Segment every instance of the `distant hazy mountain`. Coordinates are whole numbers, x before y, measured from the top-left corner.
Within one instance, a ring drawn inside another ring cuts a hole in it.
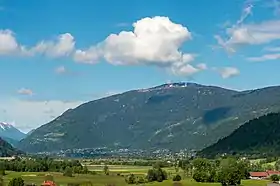
[[[25,134],[16,128],[12,125],[7,123],[1,122],[0,123],[0,137],[4,138],[2,139],[7,139],[8,142],[10,140],[8,139],[15,141],[19,141],[23,139],[24,137],[25,139],[26,134]]]
[[[251,120],[243,125],[239,128],[235,130],[232,134],[220,140],[216,143],[202,150],[199,154],[205,156],[215,156],[220,154],[228,153],[233,154],[231,153],[238,154],[247,154],[273,156],[280,156],[280,113],[273,113]]]
[[[155,148],[167,148],[175,150],[184,148],[191,149],[201,149],[214,143],[220,139],[229,135],[236,129],[247,121],[271,112],[276,112],[280,111],[280,87],[270,87],[261,89],[244,91],[236,91],[213,86],[207,86],[191,83],[173,83],[145,89],[131,91],[86,103],[74,109],[70,109],[60,116],[49,123],[40,127],[20,142],[19,146],[22,150],[32,152],[79,148],[102,147],[102,146],[113,147],[140,148],[144,149]]]

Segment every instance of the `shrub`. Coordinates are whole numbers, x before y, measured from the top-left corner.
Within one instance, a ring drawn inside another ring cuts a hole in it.
[[[136,182],[136,178],[134,174],[131,174],[127,176],[125,180],[127,184],[135,184]]]
[[[279,180],[279,176],[277,175],[271,175],[270,179],[274,182],[280,181]]]
[[[64,170],[63,176],[72,177],[73,176],[73,172],[71,168],[70,167],[66,167],[65,172]]]
[[[202,171],[195,171],[195,173],[193,175],[193,179],[197,182],[206,182],[206,181],[208,177],[206,173]]]
[[[162,182],[162,181],[167,179],[167,173],[163,170],[160,168],[153,168],[149,170],[147,176],[147,177],[148,182],[159,181],[157,182]]]
[[[137,177],[136,184],[141,184],[146,183],[146,180],[142,177]]]
[[[6,174],[4,169],[0,169],[0,176],[5,176]]]
[[[24,186],[24,180],[20,177],[16,178],[14,178],[9,182],[8,186]]]
[[[181,177],[178,173],[177,175],[173,177],[173,181],[181,181]]]

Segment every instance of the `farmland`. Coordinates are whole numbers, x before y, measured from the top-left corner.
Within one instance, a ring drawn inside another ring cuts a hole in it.
[[[120,186],[124,186],[129,185],[125,181],[124,177],[122,176],[130,173],[141,174],[145,174],[150,167],[140,166],[117,166],[113,165],[109,166],[110,175],[104,175],[102,171],[103,167],[99,165],[92,165],[94,166],[89,166],[89,170],[96,171],[96,175],[75,174],[73,177],[66,177],[61,173],[50,173],[54,176],[54,180],[58,185],[63,186],[72,183],[83,184],[90,183],[94,186],[102,186],[111,185]],[[6,184],[7,185],[10,180],[15,177],[22,177],[25,181],[26,184],[33,184],[40,185],[44,180],[46,173],[40,172],[16,172],[6,171],[7,175],[3,177]],[[180,182],[182,186],[220,186],[220,183],[198,183],[193,180],[194,179],[186,178]],[[261,180],[245,180],[241,182],[243,186],[265,186],[269,181]],[[147,186],[173,186],[173,181],[169,179],[169,180],[161,182],[148,183],[144,184]],[[170,174],[174,174],[175,169],[169,168],[164,169]],[[121,175],[117,175],[119,172]]]

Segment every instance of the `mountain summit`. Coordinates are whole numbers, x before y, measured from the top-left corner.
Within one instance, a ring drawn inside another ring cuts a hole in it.
[[[1,137],[8,142],[14,145],[15,145],[15,143],[23,139],[24,137],[25,139],[26,134],[25,134],[16,128],[11,124],[3,122],[0,122],[0,137]]]
[[[52,121],[38,128],[20,142],[19,146],[22,150],[31,152],[48,151],[77,148],[106,147],[147,149],[152,148],[167,148],[175,150],[184,148],[191,149],[201,149],[216,142],[220,139],[228,135],[240,126],[247,121],[271,112],[276,112],[280,111],[280,87],[269,87],[261,89],[244,91],[236,91],[214,86],[208,86],[191,83],[170,83],[146,89],[135,90],[89,102],[81,105],[74,109],[70,109],[63,114]]]

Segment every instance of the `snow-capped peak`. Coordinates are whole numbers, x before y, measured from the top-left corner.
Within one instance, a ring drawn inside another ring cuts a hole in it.
[[[13,139],[18,141],[24,138],[26,135],[15,127],[14,126],[13,124],[4,122],[0,122],[0,137],[4,138],[8,138]]]
[[[7,130],[13,128],[13,125],[5,122],[0,122],[0,128],[2,128],[2,130]]]

